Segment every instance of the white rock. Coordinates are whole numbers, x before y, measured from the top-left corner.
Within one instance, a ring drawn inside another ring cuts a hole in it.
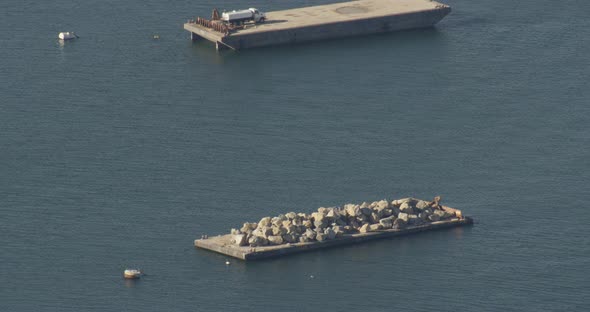
[[[368,223],[363,225],[359,228],[359,232],[361,233],[365,233],[369,232],[369,225]]]
[[[370,224],[368,227],[368,231],[370,232],[374,232],[382,229],[382,226],[379,224]]]
[[[335,226],[331,229],[334,231],[335,235],[335,237],[339,237],[343,236],[345,231],[343,226]]]
[[[408,214],[406,213],[400,212],[398,215],[398,219],[400,219],[405,223],[407,223],[408,219]]]
[[[256,236],[252,236],[249,240],[248,242],[251,247],[253,247],[264,246],[268,244],[268,240],[265,239],[267,238]]]
[[[268,237],[269,244],[274,245],[279,245],[284,243],[282,236],[274,235],[272,235]]]
[[[423,210],[429,207],[429,203],[423,200],[419,200],[416,204],[416,206],[415,207],[420,210]]]
[[[414,213],[414,209],[413,208],[409,202],[403,202],[399,207],[400,211],[405,213],[412,214]]]
[[[265,238],[267,238],[265,237],[269,235],[266,235],[265,231],[262,230],[262,228],[257,228],[250,234],[253,236]]]
[[[358,216],[361,214],[360,209],[360,205],[348,204],[344,206],[345,211],[348,216],[354,216],[352,217]]]
[[[403,199],[399,199],[392,201],[392,205],[396,206],[400,206],[403,203],[412,201],[411,200],[411,198],[401,198]]]
[[[338,209],[332,208],[330,208],[326,215],[326,217],[333,219],[339,217],[340,215],[337,210]]]
[[[386,209],[389,208],[389,203],[388,201],[384,199],[384,200],[379,201],[376,206],[377,209],[380,210]]]
[[[272,227],[273,226],[279,226],[281,225],[283,221],[279,218],[277,217],[273,217],[271,220]]]
[[[257,225],[257,223],[250,223],[246,222],[241,229],[240,229],[242,233],[252,233],[252,231],[256,229]]]
[[[281,225],[283,226],[281,227],[287,228],[292,225],[292,221],[290,220],[284,220],[286,221],[282,221]]]
[[[320,207],[317,209],[318,213],[320,213],[324,215],[326,215],[330,209],[325,207]]]
[[[259,221],[258,226],[260,228],[266,227],[271,225],[271,218],[269,217],[264,217]]]
[[[238,234],[236,235],[232,235],[231,238],[231,243],[238,246],[243,246],[247,245],[248,241],[247,239],[247,235],[243,234]]]

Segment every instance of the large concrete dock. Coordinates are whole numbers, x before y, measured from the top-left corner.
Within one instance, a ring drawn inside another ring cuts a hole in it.
[[[204,38],[215,43],[217,49],[230,48],[235,50],[274,45],[314,41],[402,30],[429,27],[434,25],[447,15],[451,10],[450,6],[429,0],[359,0],[355,1],[278,11],[266,12],[267,18],[265,23],[247,25],[242,29],[237,29],[229,31],[220,31],[218,27],[207,27],[194,21],[190,21],[184,24],[184,29],[190,32],[193,40]]]
[[[199,239],[194,242],[196,247],[212,251],[243,260],[257,260],[278,257],[291,254],[346,245],[361,243],[366,241],[400,236],[422,232],[469,225],[473,223],[472,218],[466,217],[464,218],[454,218],[449,220],[433,222],[425,225],[412,226],[402,229],[393,229],[381,230],[374,232],[351,234],[347,234],[337,239],[318,242],[295,243],[291,244],[271,246],[255,247],[244,246],[240,247],[231,243],[231,235],[218,236],[205,239]]]

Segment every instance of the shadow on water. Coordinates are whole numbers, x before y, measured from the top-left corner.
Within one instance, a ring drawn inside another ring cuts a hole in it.
[[[126,288],[133,288],[140,287],[141,281],[141,279],[124,279],[124,284]]]
[[[489,18],[482,17],[478,17],[464,16],[459,15],[458,17],[451,18],[447,20],[445,24],[449,27],[455,27],[468,28],[471,26],[489,24],[492,22]]]

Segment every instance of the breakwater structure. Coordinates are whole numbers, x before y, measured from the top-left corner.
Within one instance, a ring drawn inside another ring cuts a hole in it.
[[[192,41],[203,38],[215,43],[217,50],[229,48],[235,50],[274,45],[314,41],[411,29],[430,27],[437,23],[451,11],[450,6],[431,0],[358,0],[347,2],[299,8],[281,11],[267,12],[265,22],[245,24],[238,27],[224,23],[219,17],[215,10],[211,20],[199,17],[184,24],[184,29],[190,32]]]
[[[341,207],[321,207],[311,214],[291,212],[274,217],[265,217],[256,223],[244,223],[240,229],[231,229],[230,234],[211,237],[204,236],[194,241],[196,247],[212,251],[243,260],[256,260],[277,257],[295,253],[364,242],[370,240],[386,238],[433,230],[455,227],[473,224],[473,219],[465,216],[460,210],[440,205],[440,197],[436,197],[432,202],[413,198],[407,198],[390,201],[384,200],[359,204],[347,204]]]

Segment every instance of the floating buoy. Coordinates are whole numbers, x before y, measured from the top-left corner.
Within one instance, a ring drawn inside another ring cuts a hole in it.
[[[73,32],[61,32],[58,34],[58,38],[62,40],[69,40],[78,38],[78,36]]]
[[[157,35],[153,35],[153,39],[160,39],[160,36],[156,34]]]
[[[310,275],[310,279],[314,279],[314,275]]]
[[[129,279],[137,279],[141,277],[142,273],[140,270],[136,269],[126,269],[124,272],[124,278]]]
[[[228,260],[226,260],[225,264],[228,265],[230,265],[230,261]]]

